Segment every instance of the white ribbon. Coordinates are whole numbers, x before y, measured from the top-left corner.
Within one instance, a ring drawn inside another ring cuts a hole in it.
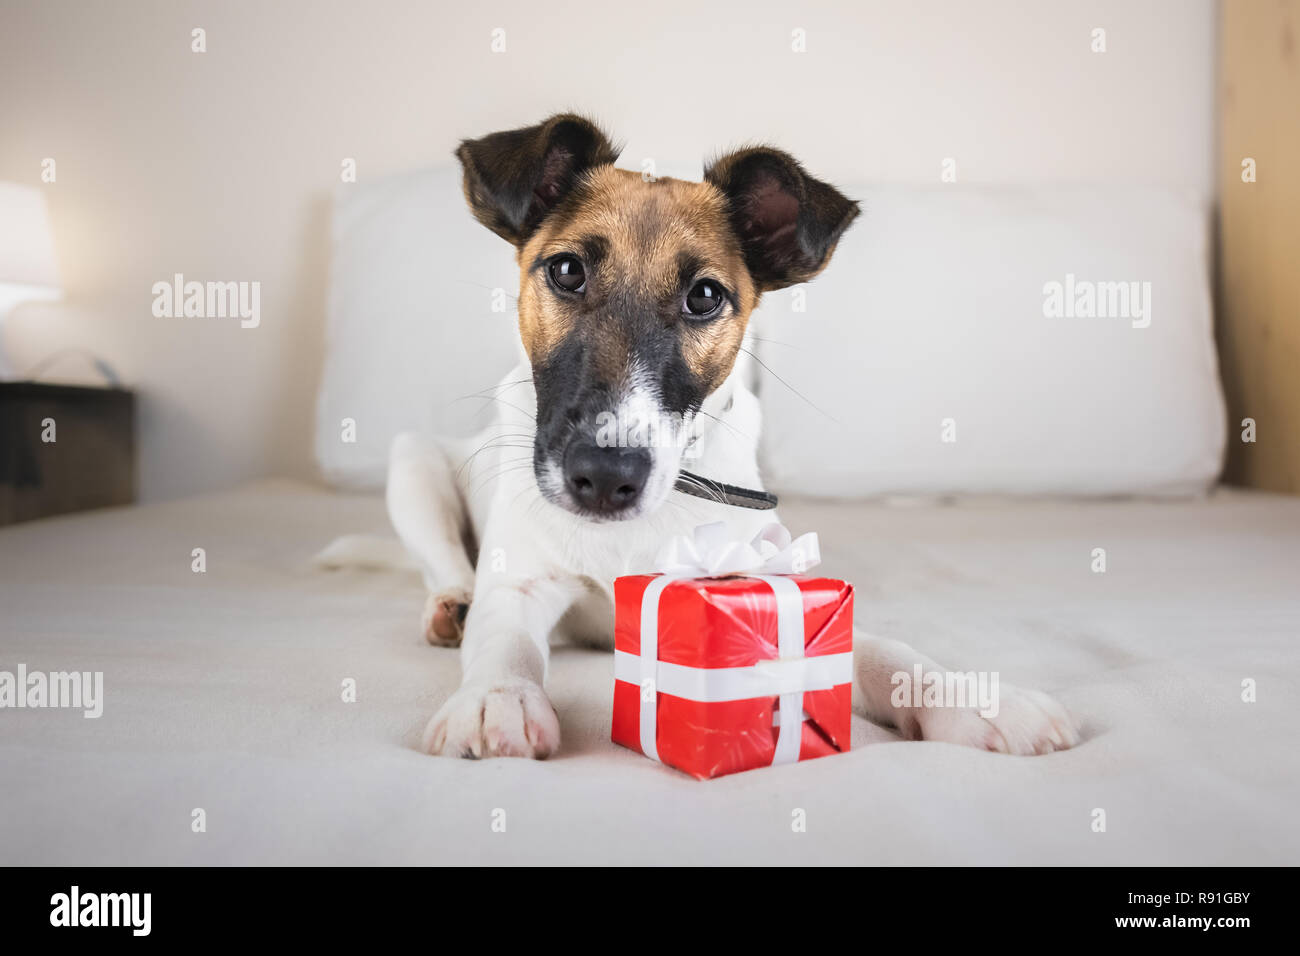
[[[641,603],[640,654],[615,653],[616,679],[637,683],[640,688],[640,740],[642,752],[657,761],[657,700],[659,692],[697,701],[741,700],[770,695],[779,696],[779,710],[773,717],[779,728],[772,765],[798,761],[804,719],[803,696],[806,691],[824,689],[851,681],[852,655],[847,653],[805,658],[805,633],[802,594],[797,584],[784,575],[801,573],[820,563],[819,541],[814,531],[793,539],[788,530],[778,523],[769,524],[748,544],[729,539],[725,522],[697,526],[693,535],[674,538],[660,551],[656,564],[663,573],[648,584]],[[747,667],[704,669],[658,661],[658,620],[661,595],[673,582],[686,578],[748,573],[766,582],[775,594],[778,623],[778,657]]]
[[[800,692],[827,690],[850,681],[852,676],[852,652],[843,652],[789,660],[766,660],[750,666],[718,668],[700,668],[660,661],[650,672],[656,692],[701,703],[735,701]],[[636,685],[643,680],[643,658],[637,654],[616,650],[614,663],[615,679]]]
[[[796,583],[788,578],[775,575],[758,575],[772,587],[777,601],[778,623],[778,655],[783,663],[796,660],[805,661],[805,633],[802,594]],[[802,714],[804,688],[780,693],[779,700],[781,723],[772,763],[777,765],[798,761],[802,734],[802,722],[793,716]]]
[[[686,577],[719,576],[738,574],[765,574],[778,575],[801,574],[820,564],[819,540],[815,532],[805,533],[795,540],[783,525],[775,522],[768,524],[748,543],[731,539],[725,521],[697,526],[691,536],[681,535],[669,540],[656,557],[655,566],[660,572]]]

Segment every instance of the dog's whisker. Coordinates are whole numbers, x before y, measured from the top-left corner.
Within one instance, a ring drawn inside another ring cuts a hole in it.
[[[708,499],[722,503],[726,502],[725,496],[720,488],[716,486],[709,487],[714,484],[693,476],[683,474],[679,474],[679,479],[688,485],[700,489]]]
[[[490,400],[517,411],[532,421],[536,423],[536,415],[530,412],[518,405],[504,400],[499,397],[495,397]]]
[[[503,436],[502,440],[490,440],[482,445],[466,458],[455,472],[455,476],[458,480],[473,463],[477,457],[485,451],[510,448],[517,449],[532,449],[532,442],[525,443],[505,440],[510,437],[531,437],[520,434],[516,436]]]
[[[511,472],[526,471],[526,466],[520,466],[515,468],[507,468],[507,470],[493,476],[479,484],[474,488],[469,489],[467,493],[468,498],[475,499],[481,494],[485,492],[495,493],[495,489],[499,481],[510,475]]]
[[[780,346],[800,351],[807,351],[802,346],[792,343],[760,336],[751,333],[746,336],[748,340]]]
[[[467,478],[471,481],[489,479],[495,470],[514,465],[532,464],[532,455],[518,455],[492,462],[484,468],[487,474],[471,472]]]
[[[702,415],[727,428],[735,435],[740,438],[751,441],[755,441],[754,437],[738,429],[731,423],[700,408],[696,414]]]
[[[492,469],[502,467],[509,465],[515,465],[523,463],[532,463],[533,457],[530,453],[525,455],[516,455],[504,457],[485,466],[486,472],[490,474]],[[473,477],[483,477],[483,473],[481,472]]]
[[[518,295],[510,292],[509,290],[503,287],[496,287],[466,279],[458,279],[457,282],[494,292],[499,291],[518,302]]]
[[[764,370],[819,414],[837,425],[841,423],[809,399],[801,392],[790,384],[773,370],[751,350],[742,345],[739,349],[748,355]]]
[[[468,492],[469,496],[473,497],[484,491],[488,486],[496,483],[509,474],[531,469],[531,462],[517,463],[510,467],[503,468],[492,475],[486,477]]]
[[[519,490],[511,500],[510,507],[512,508],[518,503],[519,499],[532,490],[531,486],[526,485]],[[533,510],[541,500],[539,495],[536,499],[531,502],[525,512],[524,518],[530,518]]]
[[[530,383],[532,379],[521,379],[509,382],[499,383],[484,389],[463,395],[451,400],[449,404],[473,398],[495,399],[498,394],[523,384]]]
[[[477,399],[485,403],[479,414],[491,410],[493,403],[500,404],[512,409],[531,420],[536,421],[536,415],[519,405],[506,401],[498,396],[468,395],[449,401],[445,406],[449,408],[459,402]]]
[[[486,450],[507,444],[514,443],[531,447],[533,435],[522,432],[504,432],[490,437],[471,454],[470,458]]]

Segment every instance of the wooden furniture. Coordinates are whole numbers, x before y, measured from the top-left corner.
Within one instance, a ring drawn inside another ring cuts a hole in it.
[[[1227,482],[1300,495],[1300,0],[1226,0],[1221,4],[1219,193],[1221,201],[1218,310],[1218,339],[1229,415]],[[1255,423],[1255,442],[1242,441],[1243,418]]]
[[[135,497],[135,394],[125,389],[54,385],[20,381],[0,383],[0,525],[86,509],[134,503]]]

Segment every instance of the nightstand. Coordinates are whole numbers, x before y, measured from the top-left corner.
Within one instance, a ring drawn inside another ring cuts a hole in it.
[[[57,385],[23,381],[0,382],[0,525],[86,509],[131,504],[135,499],[135,393],[125,389]]]

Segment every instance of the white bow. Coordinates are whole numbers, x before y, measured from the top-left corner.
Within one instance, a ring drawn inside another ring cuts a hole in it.
[[[795,540],[783,525],[775,522],[768,524],[748,543],[729,538],[727,523],[716,522],[697,526],[691,536],[681,535],[670,539],[659,552],[655,562],[656,569],[666,574],[693,577],[713,577],[751,573],[774,574],[802,574],[820,563],[819,541],[816,532],[808,532]]]

